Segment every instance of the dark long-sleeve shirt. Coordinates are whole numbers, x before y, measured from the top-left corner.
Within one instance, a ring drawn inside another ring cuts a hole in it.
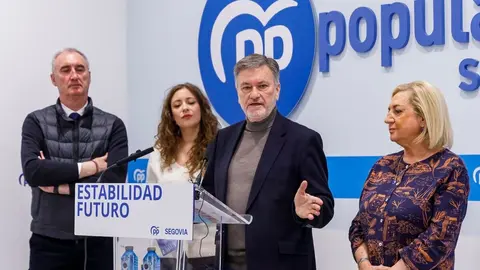
[[[454,269],[455,248],[463,220],[466,215],[469,191],[469,177],[463,161],[456,155],[449,150],[445,149],[422,161],[409,165],[403,161],[403,151],[382,158],[375,164],[371,170],[361,195],[359,210],[350,227],[349,237],[353,254],[363,242],[367,245],[371,264],[378,265],[392,266],[401,258],[410,269]]]

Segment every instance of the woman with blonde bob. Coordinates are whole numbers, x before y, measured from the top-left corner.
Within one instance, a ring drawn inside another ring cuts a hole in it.
[[[403,150],[380,158],[371,168],[360,197],[359,210],[352,222],[349,232],[349,238],[355,261],[360,269],[454,269],[455,247],[467,209],[469,190],[469,178],[466,167],[460,157],[451,151],[453,136],[446,103],[440,91],[425,81],[417,81],[400,85],[394,89],[385,122],[388,126],[391,141],[401,146]]]

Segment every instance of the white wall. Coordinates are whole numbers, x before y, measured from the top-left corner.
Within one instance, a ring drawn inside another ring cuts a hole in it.
[[[116,114],[126,122],[128,129],[126,70],[126,1],[112,0],[97,1],[93,0],[72,1],[58,0],[0,0],[0,33],[2,37],[0,44],[0,77],[2,97],[0,101],[1,128],[2,132],[0,143],[0,164],[2,172],[3,190],[0,200],[0,238],[2,243],[0,247],[0,259],[3,269],[27,269],[29,254],[28,240],[30,236],[30,188],[19,185],[18,178],[21,173],[20,148],[22,123],[26,115],[33,110],[53,104],[58,96],[57,90],[49,81],[51,58],[56,51],[64,47],[75,47],[83,51],[90,60],[92,75],[90,94],[96,106]]]
[[[165,92],[173,85],[187,81],[201,85],[197,56],[197,43],[198,28],[204,1],[192,1],[186,0],[164,1],[146,0],[144,1],[128,1],[127,26],[127,58],[128,64],[129,114],[131,119],[130,128],[131,150],[143,149],[151,146],[155,135]],[[190,7],[179,10],[179,7]]]
[[[0,253],[3,268],[26,269],[28,262],[28,245],[30,214],[30,190],[18,184],[18,177],[21,172],[19,151],[21,126],[25,115],[33,110],[54,103],[58,92],[49,81],[51,55],[61,47],[73,46],[83,50],[90,59],[92,71],[91,95],[96,105],[123,118],[127,125],[131,151],[150,146],[154,136],[165,91],[174,84],[187,81],[203,86],[198,63],[198,33],[203,9],[207,1],[192,1],[186,0],[166,1],[146,0],[142,1],[94,0],[75,1],[53,0],[48,1],[20,0],[0,0],[0,32],[3,38],[0,44],[0,78],[3,97],[0,101],[2,117],[2,133],[0,161],[4,174],[6,191],[1,198],[1,216],[5,218],[0,221],[2,245]],[[457,71],[459,61],[467,56],[475,58],[478,44],[474,41],[466,47],[453,42],[450,33],[450,15],[447,11],[446,45],[442,49],[426,50],[418,46],[412,36],[406,48],[394,54],[394,67],[388,72],[380,66],[379,40],[371,53],[359,57],[348,45],[341,56],[332,58],[330,75],[318,73],[318,59],[316,59],[308,89],[291,118],[320,132],[324,138],[325,150],[329,157],[382,155],[397,150],[397,146],[389,142],[383,119],[391,90],[396,84],[417,79],[427,79],[442,89],[449,104],[456,137],[453,150],[462,155],[480,153],[480,146],[474,143],[478,132],[474,121],[480,112],[479,97],[458,90],[461,79]],[[337,198],[334,220],[324,229],[315,231],[316,252],[319,269],[355,269],[351,257],[347,235],[348,226],[357,208],[357,198]],[[457,249],[457,269],[474,270],[476,250],[480,248],[480,238],[475,221],[480,218],[479,203],[471,201]],[[381,4],[394,2],[383,0],[314,0],[315,14],[337,9],[347,16],[358,6],[370,6],[378,16]],[[466,29],[478,8],[468,1],[464,1],[465,19],[463,23]],[[334,168],[331,180],[349,185],[351,179],[343,178]],[[478,185],[472,181],[472,190],[478,194]],[[413,1],[405,1],[412,11]],[[431,0],[426,8],[431,15]]]

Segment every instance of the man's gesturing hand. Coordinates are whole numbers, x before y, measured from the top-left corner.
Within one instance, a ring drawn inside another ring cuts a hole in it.
[[[323,204],[323,202],[320,198],[309,195],[306,191],[308,183],[305,179],[301,184],[294,198],[295,210],[297,216],[303,219],[313,220],[315,216],[319,216],[320,214],[321,207]]]

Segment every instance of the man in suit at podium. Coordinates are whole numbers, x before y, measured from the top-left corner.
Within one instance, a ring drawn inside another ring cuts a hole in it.
[[[235,65],[234,72],[239,103],[247,119],[219,131],[215,140],[209,147],[208,158],[208,165],[203,184],[205,189],[238,213],[253,215],[253,222],[249,225],[227,225],[223,232],[223,269],[233,270],[242,269],[254,270],[275,269],[289,269],[315,270],[316,266],[312,233],[312,228],[322,228],[331,221],[334,211],[334,200],[328,185],[327,166],[321,136],[316,132],[284,117],[277,111],[276,104],[280,94],[279,66],[275,60],[258,54],[252,54],[242,59]]]
[[[74,235],[74,190],[76,182],[96,182],[99,175],[110,164],[128,155],[128,146],[126,128],[121,119],[94,106],[88,94],[90,79],[89,63],[85,55],[76,49],[68,48],[57,53],[53,58],[51,80],[54,86],[58,87],[59,95],[56,104],[35,111],[27,115],[22,128],[21,161],[25,179],[32,188],[31,214],[32,218],[31,227],[32,235],[30,239],[30,270],[76,269],[100,270],[113,269],[113,245],[112,238],[96,237],[82,237]],[[102,176],[103,182],[124,183],[127,170],[126,165],[111,169]]]

